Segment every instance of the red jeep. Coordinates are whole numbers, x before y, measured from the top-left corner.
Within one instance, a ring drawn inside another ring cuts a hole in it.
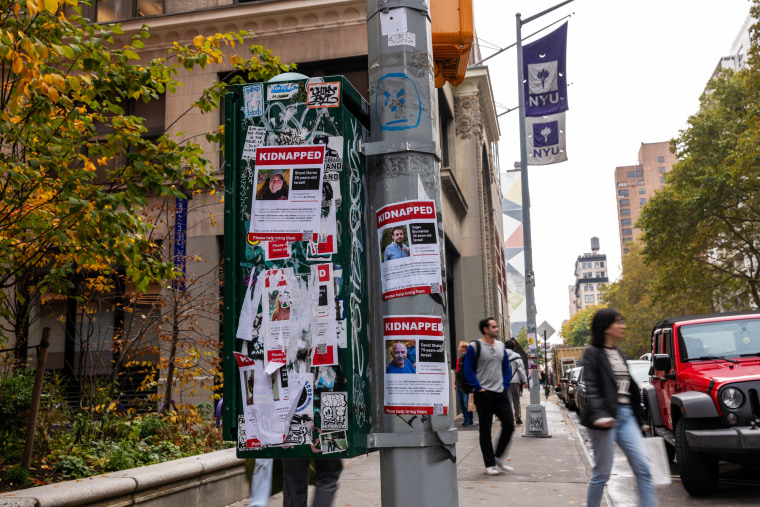
[[[644,389],[644,401],[653,433],[664,437],[670,458],[676,457],[683,485],[689,494],[699,496],[713,494],[718,488],[718,464],[721,460],[739,464],[757,464],[760,455],[760,312],[742,312],[665,319],[654,327],[652,341],[653,346],[651,384]]]

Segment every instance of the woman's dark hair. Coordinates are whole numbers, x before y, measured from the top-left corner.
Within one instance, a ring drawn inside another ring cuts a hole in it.
[[[506,348],[513,350],[515,349],[515,341],[514,343],[513,339],[508,339],[505,343]]]
[[[617,310],[610,308],[604,308],[597,311],[592,319],[591,328],[591,332],[592,336],[591,341],[591,345],[600,347],[604,346],[605,340],[605,331],[614,323],[617,318],[622,316]]]

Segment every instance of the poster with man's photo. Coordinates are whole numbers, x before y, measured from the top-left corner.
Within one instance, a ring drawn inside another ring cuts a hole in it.
[[[391,414],[425,414],[444,415],[448,413],[449,385],[442,319],[436,316],[384,316],[383,321],[383,331],[385,348],[386,364],[384,379],[384,412]]]
[[[442,280],[435,203],[431,200],[416,200],[387,205],[376,212],[376,222],[380,252],[380,265],[383,300],[412,295],[440,293]]]
[[[264,146],[256,148],[255,159],[255,189],[252,201],[249,239],[269,240],[308,241],[318,239],[321,218],[323,177],[325,157],[325,145],[301,145],[297,146]]]

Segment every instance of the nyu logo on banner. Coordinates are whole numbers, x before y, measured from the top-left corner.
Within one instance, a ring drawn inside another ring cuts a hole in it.
[[[523,70],[525,78],[525,84],[526,116],[540,116],[559,113],[568,110],[566,91],[567,86],[566,73],[566,54],[567,22],[555,31],[540,39],[523,47]]]
[[[526,127],[528,134],[528,165],[546,165],[561,162],[567,160],[565,141],[565,113],[563,112],[558,114],[541,117],[526,117]]]

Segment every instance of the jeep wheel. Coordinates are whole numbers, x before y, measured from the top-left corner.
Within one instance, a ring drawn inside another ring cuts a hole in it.
[[[692,450],[686,440],[686,430],[699,429],[699,421],[683,417],[677,422],[675,435],[676,443],[676,454],[682,483],[689,494],[695,496],[706,496],[717,492],[719,482],[718,465],[718,459]]]

